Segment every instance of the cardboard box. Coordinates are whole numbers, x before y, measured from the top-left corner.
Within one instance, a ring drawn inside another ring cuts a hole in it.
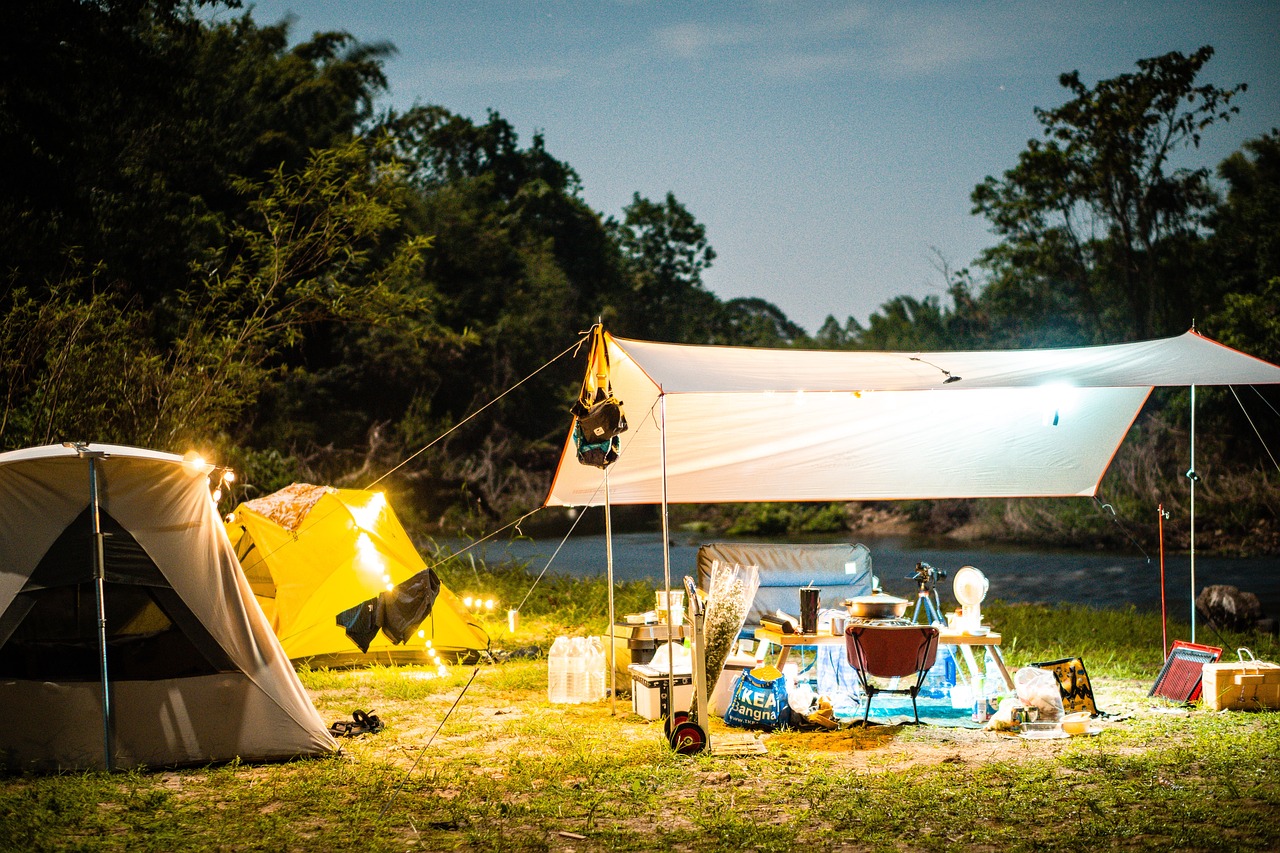
[[[632,700],[633,712],[652,721],[670,716],[671,703],[669,699],[670,677],[667,673],[649,666],[635,664],[628,668],[632,678]],[[676,673],[674,677],[675,697],[675,711],[689,711],[692,702],[693,688],[691,673]]]
[[[1243,710],[1280,709],[1280,665],[1267,661],[1247,661],[1207,663],[1203,665],[1202,684],[1203,688],[1202,697],[1205,705],[1211,710]]]

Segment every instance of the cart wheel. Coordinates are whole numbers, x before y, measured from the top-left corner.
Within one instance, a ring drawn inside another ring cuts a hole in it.
[[[675,730],[680,724],[689,721],[691,717],[690,711],[677,711],[666,719],[664,725],[665,733],[668,739],[671,738]]]
[[[670,745],[678,754],[687,755],[695,755],[707,748],[707,736],[701,726],[691,721],[686,721],[677,724],[669,739]]]

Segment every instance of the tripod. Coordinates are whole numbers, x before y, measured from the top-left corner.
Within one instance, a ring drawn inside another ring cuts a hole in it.
[[[914,574],[910,579],[915,580],[918,587],[917,601],[912,619],[916,624],[920,622],[921,610],[923,606],[927,624],[945,624],[941,616],[936,589],[936,584],[938,580],[946,577],[945,571],[940,571],[923,562],[918,563]]]
[[[919,623],[922,606],[928,619],[925,624],[944,623],[935,600],[937,596],[936,590],[930,591],[922,586],[919,591],[912,621]]]

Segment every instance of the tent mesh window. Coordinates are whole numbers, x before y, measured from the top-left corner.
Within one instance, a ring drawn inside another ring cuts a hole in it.
[[[1220,660],[1221,648],[1175,641],[1167,659],[1148,696],[1160,697],[1180,702],[1190,702],[1198,698],[1201,693],[1203,665]]]
[[[236,670],[226,653],[190,611],[137,541],[105,512],[101,517],[104,540],[104,575],[103,596],[107,646],[107,668],[114,680],[155,680]],[[99,646],[96,586],[92,577],[92,529],[87,509],[51,546],[23,588],[0,617],[0,677],[63,681],[92,681],[101,678],[101,650]]]

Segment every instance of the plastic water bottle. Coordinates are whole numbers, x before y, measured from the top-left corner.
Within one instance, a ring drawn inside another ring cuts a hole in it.
[[[921,696],[937,699],[950,699],[951,689],[954,684],[954,675],[948,682],[948,668],[947,663],[951,653],[945,647],[939,652],[934,664],[928,672],[921,686]],[[954,672],[954,661],[952,661],[951,672]]]
[[[567,657],[570,643],[569,638],[565,636],[558,636],[553,643],[548,656],[548,701],[552,703],[567,703],[571,701],[568,692],[568,661]]]
[[[581,637],[573,637],[570,641],[567,657],[568,687],[567,691],[568,697],[566,701],[572,703],[580,703],[584,701],[587,691],[587,678],[586,661],[587,651],[585,639]]]
[[[606,696],[606,678],[607,660],[602,638],[598,636],[590,637],[591,661],[590,670],[591,676],[590,701],[598,701]]]
[[[999,674],[999,668],[989,648],[986,653],[984,664],[984,671],[987,675],[986,682],[986,696],[990,713],[994,714],[998,708],[1003,694],[1005,685]]]

